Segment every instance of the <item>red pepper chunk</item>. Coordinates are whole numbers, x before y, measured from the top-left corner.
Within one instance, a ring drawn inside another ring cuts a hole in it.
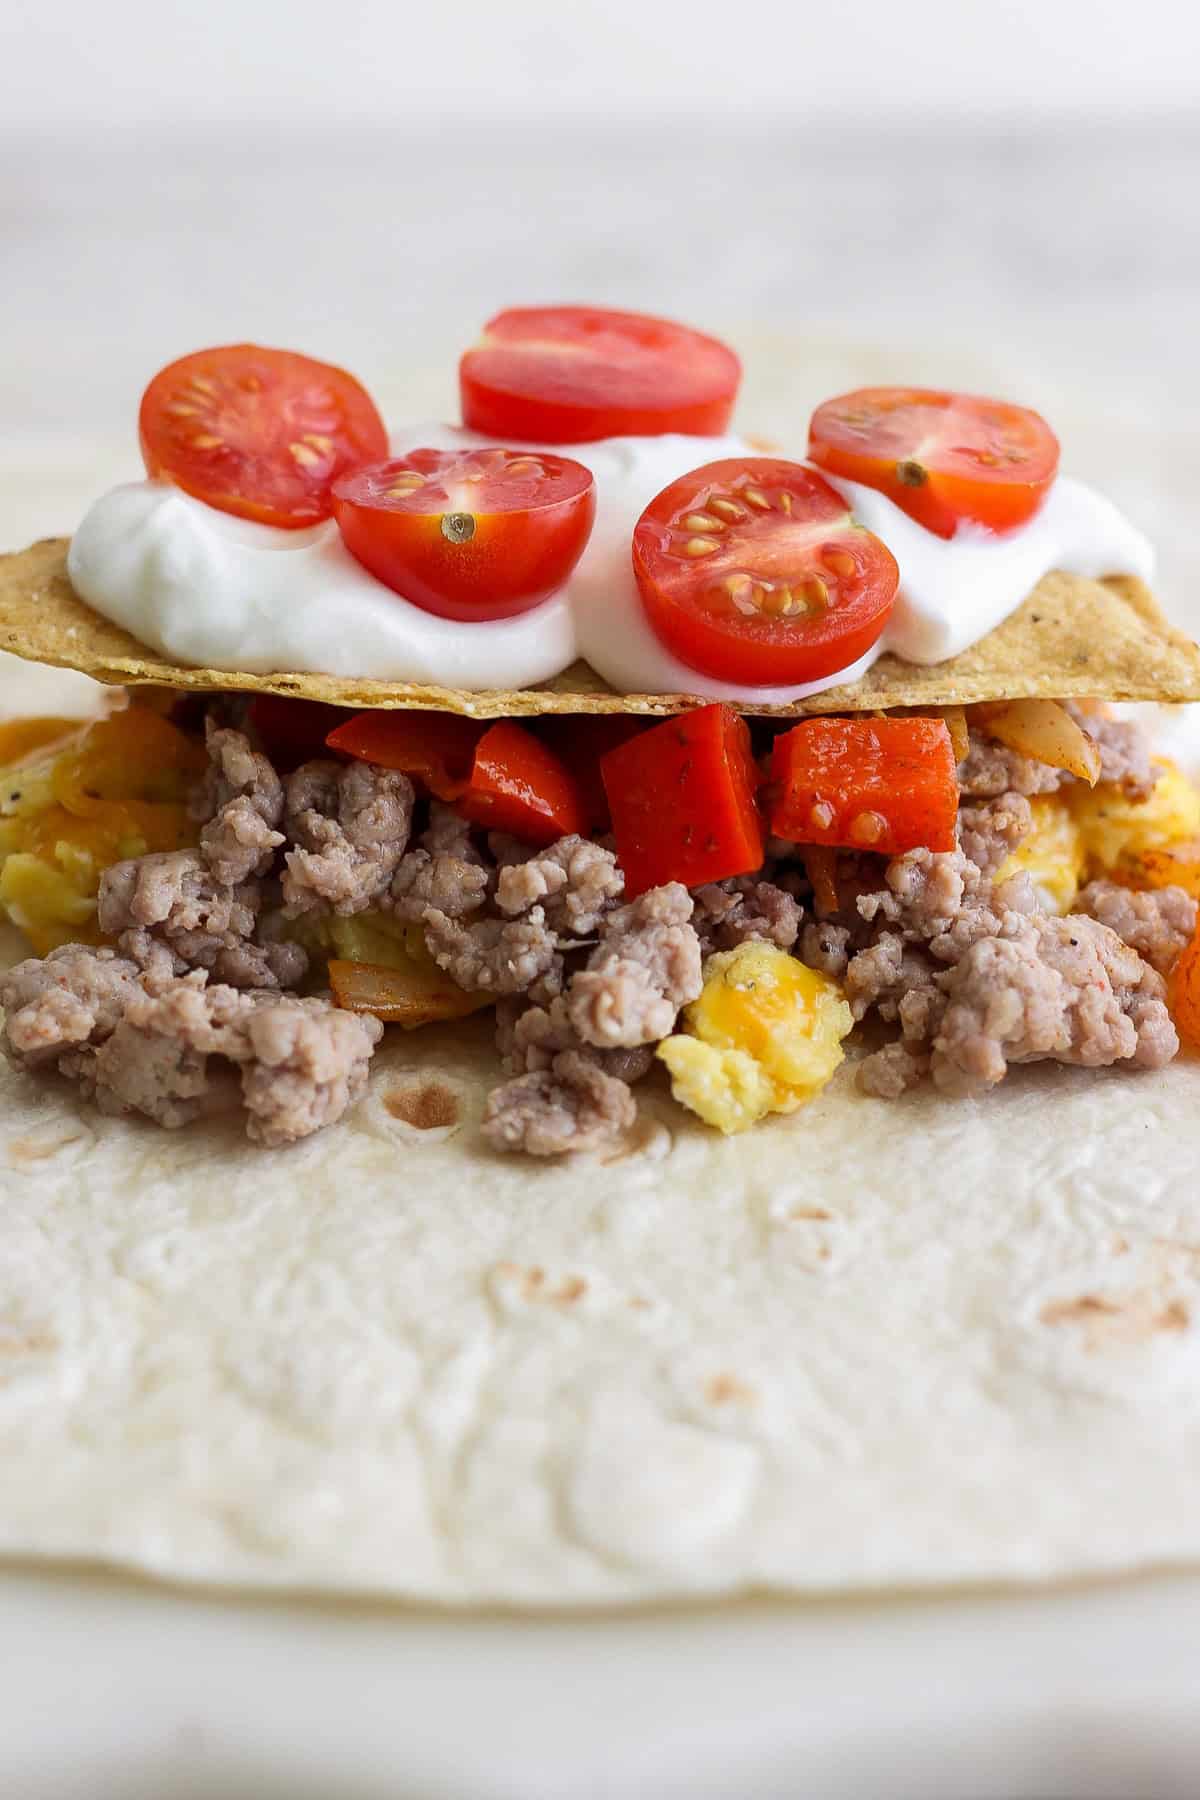
[[[409,774],[430,793],[444,801],[453,801],[463,793],[472,771],[476,747],[485,729],[483,724],[453,714],[427,711],[373,710],[358,713],[327,735],[326,747],[344,755]]]
[[[894,855],[919,847],[945,852],[955,848],[958,798],[955,757],[949,731],[943,720],[925,717],[822,717],[807,719],[774,741],[771,778],[776,792],[769,810],[770,829],[775,835],[804,844],[842,847]]]
[[[527,842],[543,846],[566,834],[587,832],[587,812],[580,786],[560,758],[529,731],[507,720],[491,725],[476,745],[472,771],[455,809],[470,821],[492,830],[509,833]]]
[[[625,874],[627,898],[674,880],[693,887],[759,869],[764,857],[763,831],[755,797],[759,779],[746,724],[729,706],[714,704],[663,722],[606,754],[600,764],[611,811],[619,862]]]
[[[610,750],[647,731],[647,720],[635,716],[622,714],[565,714],[547,716],[538,721],[538,734],[564,762],[579,784],[587,811],[589,829],[595,832],[609,832],[612,820],[601,771],[601,760]]]

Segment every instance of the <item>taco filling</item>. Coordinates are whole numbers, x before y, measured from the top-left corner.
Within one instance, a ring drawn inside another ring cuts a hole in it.
[[[82,729],[53,719],[0,726],[0,905],[37,953],[0,977],[4,1051],[21,1067],[66,1076],[98,1108],[175,1127],[239,1106],[252,1140],[283,1146],[338,1120],[362,1092],[382,1032],[493,1014],[498,1070],[480,1130],[494,1150],[549,1156],[618,1144],[635,1124],[638,1082],[657,1079],[706,1124],[728,1134],[809,1104],[850,1056],[859,1090],[890,1099],[925,1081],[952,1099],[986,1096],[1016,1063],[1159,1069],[1200,1033],[1200,792],[1111,701],[1200,698],[1200,656],[1153,606],[1144,541],[1099,497],[1058,477],[1058,441],[1028,408],[927,390],[867,389],[817,408],[803,462],[765,455],[727,434],[739,365],[717,341],[636,316],[565,307],[500,315],[462,365],[465,425],[390,438],[354,378],[308,359],[242,345],[182,359],[152,381],[140,413],[148,480],[102,499],[70,546],[35,546],[0,579],[0,643],[128,686],[128,708]]]

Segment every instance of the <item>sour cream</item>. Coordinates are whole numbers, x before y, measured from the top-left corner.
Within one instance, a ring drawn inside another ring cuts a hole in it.
[[[654,637],[645,617],[630,562],[631,533],[646,504],[679,476],[708,461],[756,453],[741,437],[620,438],[567,449],[596,476],[597,522],[582,558],[565,586],[536,610],[507,620],[465,625],[430,615],[383,586],[348,553],[333,521],[297,533],[259,525],[214,510],[169,484],[149,480],[116,488],[93,505],[72,540],[67,567],[77,592],[99,611],[178,663],[251,673],[310,672],[478,689],[512,689],[542,682],[581,656],[618,691],[785,703],[861,675],[886,648],[916,663],[937,663],[973,644],[1016,609],[1044,574],[1055,568],[1089,577],[1122,572],[1150,578],[1154,561],[1150,544],[1106,499],[1077,481],[1059,477],[1042,509],[1025,527],[1000,537],[967,525],[948,542],[924,530],[879,492],[836,480],[858,520],[888,543],[901,568],[900,590],[885,635],[866,657],[817,683],[752,689],[706,677],[681,662]],[[395,455],[421,445],[442,448],[486,445],[490,440],[456,427],[421,424],[394,437]]]

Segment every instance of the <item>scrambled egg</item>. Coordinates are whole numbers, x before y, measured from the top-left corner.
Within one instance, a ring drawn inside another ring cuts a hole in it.
[[[997,880],[1002,882],[1022,870],[1029,874],[1048,910],[1061,914],[1068,911],[1083,881],[1087,858],[1081,829],[1070,807],[1058,794],[1033,796],[1030,802],[1034,822],[1032,832],[1005,861],[997,872]]]
[[[1111,784],[1101,784],[1094,790],[1079,785],[1069,790],[1068,804],[1078,825],[1093,872],[1114,870],[1121,862],[1173,842],[1200,836],[1200,792],[1176,764],[1164,758],[1154,759],[1160,775],[1148,800],[1132,802]]]
[[[81,727],[72,721],[56,719],[18,721],[0,728],[0,911],[24,931],[39,956],[67,941],[99,942],[95,903],[102,872],[117,861],[151,852],[177,849],[198,842],[198,826],[187,817],[186,795],[205,767],[204,749],[158,715],[142,708],[133,709]]]
[[[1060,792],[1032,797],[1033,831],[999,869],[997,879],[1001,881],[1022,870],[1029,873],[1048,909],[1061,914],[1068,912],[1082,884],[1091,877],[1129,871],[1139,857],[1200,836],[1200,791],[1173,762],[1156,758],[1160,774],[1150,798],[1133,802],[1111,783],[1100,783],[1094,790],[1078,783]]]
[[[670,1071],[675,1098],[725,1134],[743,1131],[769,1112],[792,1112],[816,1095],[843,1061],[841,1041],[852,1029],[853,1017],[838,984],[775,946],[752,941],[708,959],[702,993],[683,1013],[687,1030],[664,1039],[656,1053]]]

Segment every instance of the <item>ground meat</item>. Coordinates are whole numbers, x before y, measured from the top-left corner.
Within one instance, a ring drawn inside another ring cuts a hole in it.
[[[4,1008],[3,1049],[18,1066],[32,1067],[54,1061],[63,1053],[102,1042],[115,1029],[138,982],[138,965],[109,949],[70,944],[51,951],[45,959],[26,959],[0,976],[0,1004]]]
[[[168,939],[189,933],[211,936],[221,944],[250,936],[261,895],[255,883],[244,883],[233,889],[218,882],[199,853],[190,849],[148,855],[114,864],[101,877],[98,902],[98,922],[104,934],[115,937],[129,928],[145,927]]]
[[[102,1111],[119,1115],[137,1111],[171,1130],[243,1101],[250,1137],[270,1146],[291,1142],[335,1121],[364,1090],[368,1060],[383,1028],[376,1019],[335,1010],[324,1000],[264,993],[246,994],[221,984],[211,984],[199,970],[150,994],[132,987],[122,1016],[98,1049],[73,1059],[69,1069]]]
[[[497,1017],[497,1044],[509,1074],[521,1074],[548,1069],[557,1055],[565,1051],[575,1051],[610,1075],[631,1084],[642,1078],[652,1065],[654,1053],[652,1044],[602,1049],[583,1041],[574,1030],[564,997],[553,998],[547,1007],[514,1005],[502,1002]]]
[[[348,915],[367,909],[387,890],[407,846],[415,794],[407,775],[358,761],[344,765],[320,761],[303,764],[287,780],[285,825],[295,847],[286,852],[282,887],[286,914],[291,918],[316,910]]]
[[[602,968],[579,971],[571,980],[566,1002],[571,1028],[583,1042],[604,1049],[627,1048],[657,1042],[673,1030],[679,1008],[656,984],[651,970],[641,962],[619,957],[607,960]]]
[[[295,985],[307,971],[308,954],[297,944],[259,941],[256,915],[263,894],[259,882],[250,879],[233,888],[218,883],[198,852],[182,851],[151,855],[114,865],[101,878],[98,916],[101,929],[117,938],[118,948],[147,974],[180,977],[199,967],[210,972],[215,981],[243,988],[277,988]]]
[[[1196,931],[1197,903],[1184,889],[1176,886],[1137,892],[1102,879],[1089,883],[1078,896],[1074,909],[1103,923],[1162,975],[1169,975],[1177,959]]]
[[[1065,707],[1098,746],[1101,762],[1100,781],[1119,783],[1127,799],[1138,801],[1150,797],[1158,775],[1152,766],[1150,740],[1140,720],[1109,717],[1102,713],[1084,711],[1077,703],[1066,701]]]
[[[587,968],[572,976],[567,997],[567,1015],[574,1033],[585,1043],[601,1049],[629,1048],[658,1041],[672,1030],[680,1007],[698,996],[702,987],[701,944],[691,922],[693,902],[683,885],[674,883],[647,891],[634,902],[610,912],[602,925],[600,942],[589,958]]]
[[[885,1020],[896,1021],[902,1002],[910,995],[933,987],[936,969],[927,955],[896,932],[884,931],[872,947],[856,954],[849,962],[844,979],[845,994],[856,1020],[861,1020],[873,1007]]]
[[[830,922],[820,923],[810,922],[804,926],[800,941],[799,958],[809,967],[835,980],[842,980],[848,967],[852,935],[850,929]]]
[[[921,848],[891,859],[884,868],[884,888],[859,896],[856,903],[859,916],[867,922],[885,923],[896,928],[902,935],[922,942],[947,929],[985,885],[979,868],[959,850],[937,853]]]
[[[419,922],[430,907],[451,918],[459,919],[479,910],[486,901],[490,875],[480,860],[468,861],[451,852],[431,852],[418,848],[407,852],[401,860],[391,883],[390,894],[384,904],[402,919]]]
[[[335,1009],[323,1000],[282,996],[265,998],[242,1018],[241,1028],[245,1046],[242,1071],[242,1097],[248,1112],[247,1130],[251,1139],[272,1147],[294,1142],[336,1121],[364,1092],[370,1057],[384,1030],[378,1019]]]
[[[636,1117],[636,1103],[628,1086],[572,1051],[557,1055],[549,1069],[517,1077],[494,1090],[488,1098],[481,1128],[483,1137],[494,1149],[546,1156],[605,1148],[632,1126]]]
[[[466,925],[431,907],[424,911],[425,942],[432,956],[461,988],[500,994],[532,993],[536,999],[547,999],[561,990],[563,962],[553,933],[546,926],[543,908],[535,905],[525,917],[509,921],[482,919]]]
[[[242,731],[216,728],[210,719],[205,726],[210,766],[189,810],[203,823],[201,850],[217,881],[232,887],[252,876],[267,873],[284,836],[277,828],[283,815],[284,795],[281,781],[267,757],[253,750]]]
[[[485,860],[473,838],[470,824],[449,805],[435,799],[430,801],[428,824],[418,839],[419,846],[434,855],[442,854],[451,855],[465,862],[484,865]]]
[[[1028,799],[1016,792],[1008,792],[995,799],[968,806],[960,806],[958,821],[959,843],[964,856],[988,876],[992,876],[1033,829],[1033,816]]]
[[[611,851],[573,833],[558,840],[547,848],[501,866],[497,880],[496,901],[499,911],[511,917],[527,912],[533,905],[542,904],[549,927],[560,935],[581,937],[596,932],[603,917],[623,892],[624,878]]]
[[[1160,1067],[1177,1052],[1178,1040],[1164,1004],[1162,979],[1112,932],[1092,918],[1038,915],[1029,921],[1022,936],[979,940],[940,980],[948,1004],[933,1044],[933,1081],[946,1093],[976,1095],[1003,1079],[1008,1064],[1046,1058],[1095,1068],[1126,1059],[1145,1067]]]
[[[923,1080],[929,1069],[929,1056],[902,1041],[896,1041],[865,1057],[857,1069],[857,1082],[863,1092],[883,1098],[894,1099]]]
[[[1062,771],[1028,758],[972,729],[969,735],[968,755],[958,767],[958,782],[961,793],[972,798],[991,799],[1013,792],[1026,796],[1056,791],[1067,778]]]
[[[793,894],[773,882],[747,877],[740,877],[722,883],[705,885],[695,891],[693,924],[705,949],[726,950],[750,940],[764,941],[791,950],[800,932],[802,908]]]
[[[632,902],[610,912],[602,923],[600,942],[589,959],[588,970],[599,970],[618,960],[639,962],[647,969],[655,988],[678,1008],[698,997],[702,985],[700,943],[691,921],[693,910],[692,898],[680,883],[672,883],[648,890]]]
[[[88,1062],[75,1070],[85,1091],[102,1112],[119,1115],[137,1111],[171,1130],[237,1104],[238,1088],[230,1063],[243,1053],[239,1024],[253,1002],[228,986],[209,986],[203,973],[172,982],[156,995],[134,993],[115,1029]]]

